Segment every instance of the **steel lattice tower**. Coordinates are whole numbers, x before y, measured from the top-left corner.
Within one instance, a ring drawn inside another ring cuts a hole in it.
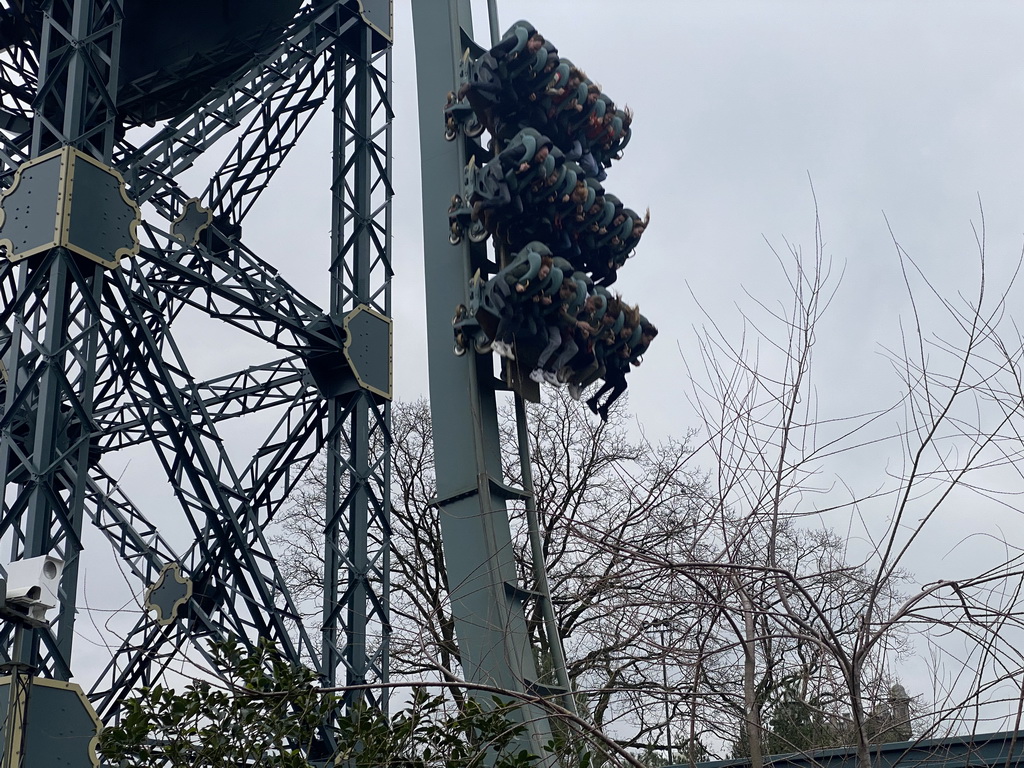
[[[265,3],[278,16],[287,11],[278,32],[236,60],[217,50],[191,56],[177,71],[132,79],[125,76],[123,50],[154,30],[137,21],[142,0],[26,0],[5,5],[0,42],[0,163],[5,191],[0,237],[10,259],[0,259],[0,358],[3,362],[0,471],[4,489],[0,539],[8,548],[0,563],[51,553],[65,561],[59,612],[51,630],[34,631],[22,654],[40,676],[66,680],[72,675],[79,564],[94,553],[82,549],[83,528],[91,524],[108,540],[120,563],[160,610],[138,620],[95,680],[83,682],[101,718],[111,718],[127,691],[156,681],[177,651],[190,644],[205,654],[207,639],[232,634],[249,643],[270,639],[294,659],[312,663],[327,684],[387,683],[391,222],[390,0]],[[299,294],[242,234],[247,216],[321,106],[334,110],[331,241],[318,246],[303,237],[296,248],[329,252],[330,300],[326,309]],[[324,520],[325,584],[321,638],[306,629],[267,539],[268,528],[307,469],[318,455],[326,456],[328,497]],[[265,343],[268,358],[231,374],[204,381],[190,373],[188,345],[174,335],[177,321],[196,312]],[[174,492],[176,520],[150,519],[104,468],[105,457],[138,444],[151,448]],[[243,465],[224,448],[223,422],[252,416],[251,458]],[[34,244],[40,220],[54,215],[37,201],[53,179],[58,186],[55,207],[69,222],[66,235]],[[187,189],[180,175],[215,145],[228,151],[205,189]],[[144,143],[133,146],[131,128],[171,111],[170,119]],[[175,550],[161,531],[190,531],[191,545]],[[369,689],[370,702],[384,704],[385,688]],[[0,647],[9,659],[11,632],[5,629]],[[25,190],[35,193],[33,207],[23,205]]]

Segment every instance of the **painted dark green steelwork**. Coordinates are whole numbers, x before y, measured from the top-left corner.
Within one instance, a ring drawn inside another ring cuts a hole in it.
[[[490,355],[453,355],[451,320],[457,305],[467,303],[468,282],[483,256],[466,237],[458,247],[449,244],[447,211],[451,195],[459,190],[462,170],[467,161],[467,150],[461,135],[451,142],[445,140],[442,110],[446,94],[457,86],[457,63],[462,54],[462,31],[473,34],[467,3],[454,0],[437,2],[415,1],[413,11],[419,105],[429,381],[439,511],[452,611],[464,675],[470,682],[525,694],[534,692],[537,673],[526,625],[522,600],[528,596],[518,586],[505,500],[524,494],[503,484],[495,392],[496,383]],[[539,754],[550,733],[541,711],[523,712],[531,724],[532,751]]]
[[[108,542],[141,593],[174,562],[194,588],[172,622],[162,625],[146,614],[126,633],[88,692],[102,719],[113,717],[126,693],[159,680],[167,664],[188,644],[204,655],[210,638],[231,634],[251,644],[269,638],[292,660],[312,662],[327,683],[366,683],[371,702],[385,703],[388,631],[388,399],[356,383],[319,390],[307,364],[314,351],[345,361],[343,317],[361,306],[386,319],[390,314],[390,124],[390,0],[374,0],[365,16],[359,0],[267,1],[278,31],[239,58],[214,61],[213,49],[195,57],[195,71],[173,65],[160,74],[139,73],[158,101],[146,104],[143,82],[118,78],[124,14],[137,25],[147,5],[139,0],[50,0],[24,6],[23,38],[5,39],[4,74],[12,82],[0,130],[0,185],[8,187],[18,167],[66,144],[120,173],[132,201],[150,204],[139,231],[140,253],[112,270],[61,247],[47,248],[16,264],[0,258],[0,356],[5,374],[0,386],[0,484],[4,489],[0,539],[8,549],[0,561],[53,553],[65,561],[58,620],[52,629],[33,630],[20,657],[46,678],[69,679],[83,525],[90,521]],[[332,298],[325,309],[293,288],[241,236],[245,219],[320,107],[333,106],[336,124],[333,234],[329,247]],[[335,490],[323,523],[329,554],[322,637],[307,632],[266,534],[299,480],[326,446]],[[269,360],[205,381],[191,373],[182,346],[175,342],[176,319],[193,309],[265,343]],[[177,520],[150,520],[103,467],[104,456],[140,443],[151,447],[179,506]],[[178,175],[220,141],[229,151],[205,190],[188,191]],[[249,461],[229,457],[220,424],[259,413]],[[140,147],[127,141],[121,127],[168,109],[174,116]],[[390,349],[360,353],[378,385],[390,369]],[[177,551],[159,531],[168,526],[191,532],[193,540]],[[96,251],[104,249],[108,233],[85,227],[81,240]],[[0,628],[0,656],[11,655],[12,628]],[[89,167],[83,182],[109,186],[110,177]],[[113,230],[123,226],[103,208],[99,215]],[[13,233],[38,229],[34,221],[10,226]],[[211,72],[228,79],[211,90]],[[233,3],[251,16],[257,4]],[[71,220],[76,238],[84,217]],[[343,364],[337,376],[355,379]]]
[[[43,680],[34,682],[24,700],[24,718],[15,730],[15,737],[10,755],[10,766],[76,768],[95,768],[99,763],[94,747],[100,728],[96,714],[78,686],[72,683]],[[12,677],[0,677],[0,722],[7,722],[9,715],[9,696]],[[8,758],[8,744],[0,744],[0,754]]]

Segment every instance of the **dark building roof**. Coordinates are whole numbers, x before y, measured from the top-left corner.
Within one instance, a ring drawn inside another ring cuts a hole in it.
[[[872,749],[872,765],[876,768],[975,768],[1004,768],[1024,765],[1024,730],[998,733],[896,742],[878,745]],[[852,746],[797,754],[765,756],[764,768],[856,768],[856,750]],[[698,763],[699,768],[749,768],[750,760],[746,758]]]

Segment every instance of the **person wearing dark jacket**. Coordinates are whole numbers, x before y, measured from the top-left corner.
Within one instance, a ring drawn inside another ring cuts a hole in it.
[[[600,417],[603,422],[607,421],[609,408],[627,389],[626,375],[633,366],[639,366],[642,362],[642,357],[658,333],[658,329],[641,314],[640,321],[631,335],[630,341],[620,349],[621,354],[612,357],[607,365],[604,385],[587,402],[588,408]],[[608,396],[603,404],[598,405],[599,398],[608,391]]]

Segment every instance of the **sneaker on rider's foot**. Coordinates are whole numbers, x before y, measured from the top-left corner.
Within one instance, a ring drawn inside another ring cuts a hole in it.
[[[544,383],[544,373],[541,369],[537,368],[530,373],[529,378],[533,381],[539,383]]]
[[[561,387],[562,383],[558,379],[557,375],[551,371],[544,371],[543,375],[545,381],[553,386],[557,387]]]
[[[568,390],[570,397],[574,400],[579,401],[582,391],[580,385],[573,383],[568,383]]]

